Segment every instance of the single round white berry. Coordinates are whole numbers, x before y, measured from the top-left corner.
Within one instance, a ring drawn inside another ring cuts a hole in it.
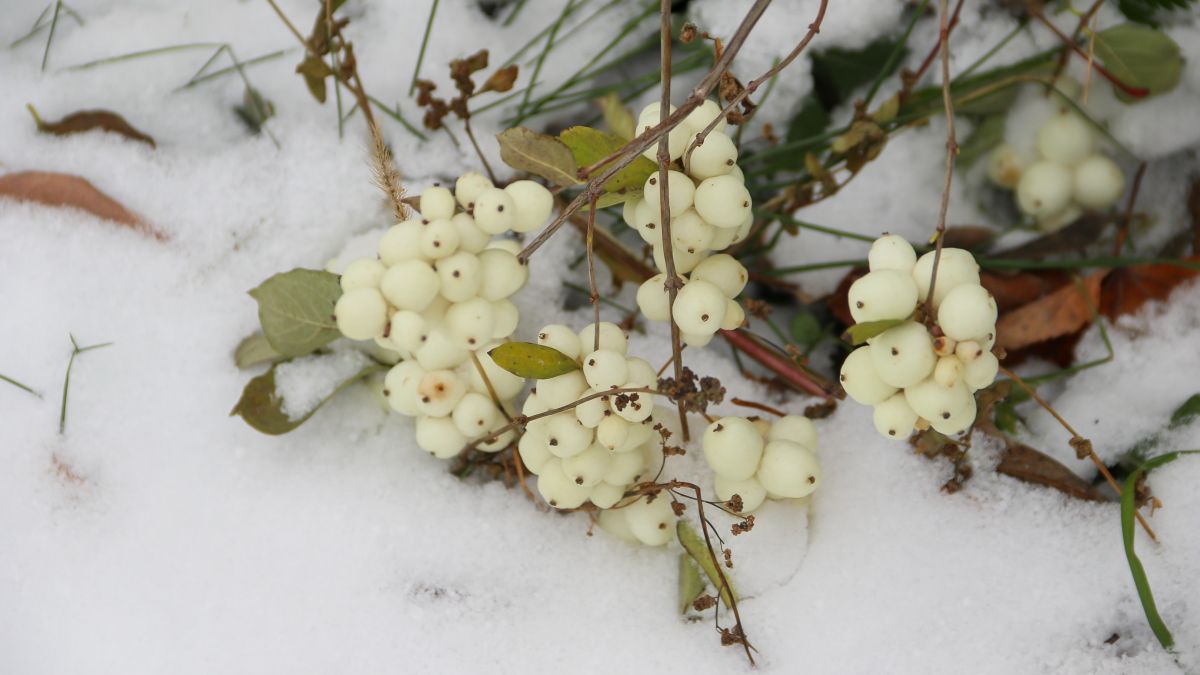
[[[475,201],[482,192],[493,187],[492,181],[479,172],[472,172],[463,173],[457,180],[454,192],[459,205],[465,209],[472,209]]]
[[[734,176],[728,174],[705,179],[695,189],[694,202],[696,210],[703,219],[714,226],[727,228],[741,226],[752,209],[751,196],[743,183]]]
[[[350,263],[340,277],[340,284],[343,292],[354,290],[358,288],[371,288],[378,289],[386,267],[378,260],[374,258],[361,258]]]
[[[718,176],[729,174],[736,165],[738,157],[738,149],[730,137],[722,133],[712,132],[705,137],[702,144],[695,145],[699,134],[689,136],[688,145],[683,157],[686,169],[692,178],[699,181]]]
[[[666,277],[665,273],[660,273],[643,282],[639,287],[636,296],[637,305],[645,317],[651,321],[668,321],[670,312],[670,301],[668,292],[665,287]]]
[[[485,442],[482,438],[477,446],[479,450],[490,453],[497,453],[508,448],[513,446],[517,438],[515,430],[510,429],[501,433],[490,440]]]
[[[964,364],[954,355],[940,357],[935,366],[932,377],[934,381],[946,387],[952,387],[957,382],[963,378],[964,370]]]
[[[466,213],[458,213],[451,220],[459,235],[459,250],[471,253],[478,253],[485,249],[490,241],[491,236],[478,227],[473,217]]]
[[[627,508],[622,508],[609,510],[602,508],[596,520],[601,528],[611,536],[630,545],[636,546],[642,543],[632,534],[626,515]]]
[[[598,426],[605,417],[612,415],[607,397],[596,397],[583,402],[574,407],[574,412],[577,419],[586,427],[594,429]]]
[[[629,383],[636,387],[641,387],[652,388],[656,386],[658,378],[656,371],[652,365],[644,359],[637,357],[627,358],[627,367]]]
[[[454,408],[468,391],[466,383],[451,370],[436,370],[425,373],[417,386],[417,409],[421,414],[433,417],[443,417],[451,414]]]
[[[999,187],[1010,190],[1015,189],[1023,173],[1026,163],[1017,151],[1007,144],[1001,144],[993,149],[988,156],[987,175],[992,182]]]
[[[507,252],[514,256],[519,256],[522,249],[522,244],[514,238],[498,238],[494,239],[490,239],[484,250],[496,249]]]
[[[411,355],[416,353],[427,339],[428,333],[426,322],[421,314],[410,310],[401,310],[394,313],[391,318],[388,332],[390,341],[404,353]]]
[[[419,202],[419,210],[423,218],[430,221],[443,220],[449,220],[454,215],[456,203],[454,195],[449,189],[439,186],[431,186],[422,191]]]
[[[550,347],[562,353],[569,358],[575,360],[579,358],[581,350],[581,337],[568,327],[561,324],[552,324],[544,327],[538,332],[537,341],[539,345]]]
[[[908,318],[916,307],[918,294],[917,284],[910,274],[895,269],[883,269],[870,272],[856,280],[849,289],[848,298],[850,312],[857,323]]]
[[[951,248],[943,248],[939,263],[934,296],[932,305],[935,310],[945,298],[955,287],[966,284],[980,285],[979,266],[970,252],[963,249]],[[936,251],[931,251],[919,257],[913,269],[912,276],[918,287],[919,300],[923,302],[927,299]]]
[[[341,294],[334,307],[334,314],[338,330],[345,336],[353,340],[369,340],[384,333],[388,320],[388,310],[387,303],[379,291],[373,288],[360,288]]]
[[[953,386],[947,387],[940,384],[931,377],[904,389],[906,401],[915,413],[934,424],[951,419],[973,400],[970,392],[961,380],[956,381]]]
[[[378,245],[378,251],[380,259],[385,266],[391,266],[403,261],[419,257],[419,247],[422,230],[422,224],[420,220],[410,219],[397,224],[388,229],[382,236]]]
[[[998,374],[999,364],[997,357],[991,351],[983,351],[980,355],[965,366],[964,371],[964,382],[971,391],[976,391],[992,384]]]
[[[1068,206],[1072,197],[1073,183],[1073,175],[1069,166],[1050,160],[1042,160],[1030,165],[1023,173],[1017,185],[1016,192],[1018,205],[1022,212],[1033,217],[1045,217],[1058,213]]]
[[[536,387],[539,399],[550,408],[556,408],[570,404],[577,400],[588,388],[587,382],[580,371],[576,370],[551,378],[538,380]]]
[[[1097,154],[1086,158],[1074,167],[1073,184],[1073,199],[1082,206],[1095,209],[1107,209],[1118,201],[1124,192],[1125,177],[1119,166],[1107,156]]]
[[[595,442],[612,453],[623,447],[628,437],[630,426],[629,422],[616,415],[611,415],[602,419],[600,423],[595,429]]]
[[[934,338],[933,342],[935,354],[939,357],[949,356],[955,353],[957,345],[956,341],[944,335]]]
[[[501,234],[514,226],[516,209],[512,197],[501,188],[487,188],[476,197],[473,213],[477,226],[485,232],[492,235]]]
[[[579,454],[592,444],[594,437],[593,430],[583,426],[571,411],[566,411],[546,418],[545,433],[550,452],[557,457],[564,458]]]
[[[495,323],[491,337],[495,339],[503,339],[512,335],[519,324],[519,311],[516,305],[508,299],[501,299],[492,302]]]
[[[672,161],[679,159],[682,155],[690,132],[684,125],[679,124],[667,134],[669,155]],[[660,122],[660,103],[651,103],[643,109],[639,116],[634,132],[639,136],[649,130],[657,126]],[[656,142],[643,152],[643,156],[653,161],[657,162],[658,143]],[[669,110],[672,114],[676,109],[672,105]]]
[[[437,274],[429,264],[421,260],[413,259],[397,263],[389,268],[382,277],[380,290],[389,303],[399,309],[404,309],[421,312],[438,296],[440,288],[440,280]]]
[[[622,355],[626,354],[628,342],[627,337],[622,329],[614,323],[608,322],[599,322],[599,349],[604,349],[616,352]],[[595,350],[596,323],[591,323],[584,327],[578,334],[581,346],[580,353],[581,359]]]
[[[497,248],[488,248],[478,255],[481,267],[483,280],[479,293],[481,297],[491,301],[507,298],[519,291],[527,283],[529,271],[528,267],[520,263],[517,257],[509,251]]]
[[[681,122],[681,126],[685,127],[693,134],[699,133],[705,130],[714,120],[722,117],[722,109],[718,102],[707,98],[701,105],[691,111]],[[723,121],[717,123],[710,135],[719,133],[725,135],[727,124]]]
[[[726,304],[728,299],[718,286],[705,281],[691,280],[678,292],[673,307],[674,319],[684,333],[700,335],[710,335],[718,329],[726,313]]]
[[[858,403],[865,405],[874,405],[886,399],[895,393],[897,388],[881,380],[875,370],[871,356],[872,346],[864,345],[853,351],[844,361],[840,371],[839,379],[847,394]]]
[[[539,183],[529,180],[518,180],[506,186],[504,190],[512,199],[516,210],[511,227],[517,233],[529,232],[539,228],[548,222],[553,206],[553,197],[549,191]]]
[[[446,333],[441,329],[436,327],[429,330],[426,340],[414,355],[423,368],[430,371],[435,370],[454,368],[466,361],[469,355],[467,351],[461,347]]]
[[[969,364],[984,353],[984,350],[978,341],[972,340],[961,341],[956,344],[954,354],[965,364]]]
[[[753,477],[743,480],[732,480],[719,474],[715,474],[713,482],[715,495],[722,501],[729,501],[735,495],[739,496],[743,505],[738,513],[748,514],[758,509],[766,499],[766,491],[762,484],[757,478]]]
[[[631,228],[638,229],[638,223],[636,215],[637,210],[645,200],[639,197],[634,197],[626,200],[622,206],[622,218],[625,224]]]
[[[603,509],[607,509],[615,505],[623,497],[625,489],[624,486],[613,485],[606,482],[600,482],[593,487],[590,494],[589,499],[596,507]]]
[[[753,212],[751,211],[746,213],[746,216],[737,229],[734,237],[732,243],[736,244],[746,240],[754,229],[754,222]]]
[[[663,546],[675,538],[675,524],[676,520],[669,496],[664,492],[659,492],[650,502],[651,496],[644,497],[623,509],[631,531],[640,542],[648,546]]]
[[[744,480],[754,475],[762,456],[764,441],[762,436],[752,423],[742,417],[723,417],[710,424],[705,431],[702,442],[705,459],[714,472],[733,480]]]
[[[765,437],[767,441],[782,440],[793,442],[811,450],[816,450],[818,439],[816,427],[810,419],[801,415],[787,415],[774,421],[771,425]]]
[[[913,248],[907,240],[897,235],[885,234],[873,242],[868,254],[869,269],[873,272],[883,270],[897,270],[907,274],[911,273],[916,263],[917,257]]]
[[[575,484],[593,488],[601,482],[611,461],[612,453],[604,447],[598,444],[593,444],[582,452],[562,460],[562,467],[564,472]]]
[[[905,397],[904,393],[900,392],[875,405],[873,413],[873,421],[876,429],[882,436],[900,440],[907,439],[913,432],[918,416],[909,405]]]
[[[709,245],[710,250],[715,251],[721,251],[727,248],[734,243],[739,231],[737,228],[714,228],[714,235],[712,240]]]
[[[710,256],[697,265],[690,274],[690,279],[706,281],[717,286],[727,298],[736,298],[743,290],[749,279],[747,269],[735,258],[723,253]]]
[[[988,291],[981,286],[973,284],[962,284],[951,290],[945,297],[938,309],[938,323],[945,335],[955,340],[964,341],[979,338],[994,331],[998,310],[995,300]]]
[[[924,379],[931,374],[936,364],[936,356],[933,350],[932,339],[923,324],[909,321],[883,332],[872,340],[870,354],[872,364],[880,379],[894,387],[907,387]]]
[[[668,174],[669,208],[672,219],[692,207],[694,193],[696,189],[695,184],[684,172],[669,170]],[[644,183],[643,194],[643,199],[655,213],[661,214],[660,202],[661,190],[659,183],[660,174],[656,172],[650,175]]]
[[[644,392],[630,392],[611,399],[610,407],[618,416],[627,421],[637,423],[647,420],[652,414],[654,410],[652,394]],[[627,382],[620,386],[625,389],[641,386],[633,382]],[[631,449],[627,447],[616,449],[619,451]]]
[[[639,201],[634,211],[634,226],[644,242],[653,246],[662,246],[661,215],[657,207],[653,206],[643,199]]]
[[[729,299],[726,302],[726,312],[720,324],[719,328],[725,330],[735,330],[742,326],[745,321],[745,312],[741,305],[735,300]]]
[[[440,287],[439,291],[443,297],[452,302],[460,302],[473,298],[478,294],[483,280],[481,266],[478,259],[474,254],[464,251],[459,251],[437,262],[437,272],[440,282]]]
[[[399,413],[409,416],[418,416],[417,401],[417,386],[426,373],[416,361],[404,361],[392,367],[385,376],[384,383],[384,393],[390,406]]]
[[[464,349],[473,350],[484,345],[492,339],[495,323],[494,311],[491,302],[480,297],[476,297],[462,302],[454,303],[447,311],[443,321],[443,329]]]
[[[712,340],[716,333],[707,333],[697,334],[685,332],[681,334],[681,338],[684,344],[690,347],[697,348],[701,348],[707,346]]]
[[[633,482],[642,472],[644,468],[644,458],[639,452],[621,452],[611,454],[611,460],[606,469],[603,477],[603,481],[615,485],[627,485]]]
[[[458,455],[468,442],[467,438],[459,432],[450,417],[439,417],[419,416],[415,426],[415,437],[418,446],[440,459],[448,459]]]
[[[524,465],[533,475],[539,475],[544,464],[553,457],[549,451],[544,434],[526,429],[518,442],[517,450]]]
[[[761,463],[756,476],[769,495],[787,498],[800,498],[808,496],[820,486],[821,470],[819,461],[814,453],[798,444],[782,440],[775,440],[766,444],[763,450]]]
[[[588,498],[591,492],[590,488],[577,484],[573,478],[567,475],[562,466],[562,461],[556,457],[546,461],[538,475],[537,486],[538,491],[550,506],[560,509],[574,509],[582,505]]]
[[[936,419],[929,420],[932,427],[941,434],[948,436],[952,436],[960,434],[966,431],[974,424],[977,413],[977,405],[973,396],[967,396],[966,404],[948,418]]]
[[[508,401],[516,397],[524,386],[524,379],[502,368],[496,364],[488,352],[500,343],[492,343],[478,350],[475,355],[483,372],[483,375],[472,361],[467,369],[469,385],[472,390],[484,394],[491,395],[492,390],[501,401]],[[541,410],[532,412],[525,410],[522,414],[535,414]],[[487,377],[486,383],[483,376]]]
[[[1087,122],[1074,113],[1057,114],[1045,122],[1037,133],[1035,146],[1038,153],[1044,159],[1066,165],[1073,165],[1081,161],[1091,153],[1094,143],[1093,132]]]
[[[428,260],[439,260],[451,255],[458,250],[459,242],[458,228],[449,219],[431,220],[423,226],[419,247],[421,255]]]
[[[700,250],[692,251],[682,248],[673,248],[672,255],[676,274],[688,274],[701,262],[707,257],[708,252]],[[659,271],[665,272],[667,268],[665,258],[664,249],[660,246],[654,246],[653,257],[656,266]]]
[[[599,349],[592,352],[582,359],[582,370],[589,385],[596,390],[603,390],[620,386],[627,380],[628,372],[625,356],[620,353],[604,349]]]
[[[687,211],[672,219],[671,226],[672,241],[674,250],[686,250],[691,253],[700,253],[708,251],[717,229],[703,221],[695,211],[689,208]]]
[[[489,397],[477,392],[467,392],[454,407],[451,416],[456,428],[465,436],[469,438],[478,438],[485,435],[501,423],[502,419],[500,412]]]

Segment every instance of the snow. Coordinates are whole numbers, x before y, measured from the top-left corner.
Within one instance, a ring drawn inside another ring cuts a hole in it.
[[[285,438],[263,436],[228,413],[250,375],[233,366],[232,349],[257,326],[254,302],[244,293],[277,271],[323,266],[358,234],[363,247],[388,215],[370,174],[360,117],[339,140],[332,103],[317,107],[293,72],[298,50],[246,71],[279,111],[269,126],[280,142],[249,136],[230,110],[243,96],[235,76],[175,92],[211,53],[199,50],[71,72],[62,67],[141,48],[227,40],[242,59],[294,45],[265,2],[72,2],[88,23],[60,25],[46,74],[39,73],[41,39],[0,53],[6,105],[0,106],[0,169],[62,171],[83,176],[169,235],[164,243],[79,212],[0,200],[1,373],[34,387],[41,399],[0,382],[0,532],[0,673],[629,672],[747,673],[741,653],[720,646],[708,620],[689,623],[676,615],[676,550],[638,550],[588,528],[587,518],[540,512],[517,490],[455,478],[413,443],[412,421],[385,412],[367,387],[350,387]],[[1200,668],[1200,537],[1195,529],[1200,459],[1184,458],[1156,472],[1150,483],[1166,506],[1151,518],[1163,544],[1137,540],[1164,618],[1178,640],[1178,661],[1159,647],[1144,622],[1121,547],[1116,505],[1079,502],[993,473],[999,449],[977,436],[973,477],[957,495],[938,491],[951,470],[875,435],[867,409],[848,403],[819,424],[824,484],[807,505],[770,504],[759,513],[754,531],[731,540],[746,626],[766,673],[1173,673]],[[1045,391],[1109,458],[1162,427],[1176,406],[1194,392],[1200,285],[1191,284],[1109,328],[1117,358]],[[943,127],[938,121],[902,134],[837,199],[801,212],[800,218],[862,232],[928,236],[939,194]],[[419,118],[405,94],[426,17],[424,2],[350,2],[351,30],[368,90]],[[558,15],[562,3],[532,0],[512,27],[500,29],[467,1],[442,1],[423,70],[446,88],[444,62],[487,45],[496,63]],[[565,269],[581,248],[576,233],[563,231],[538,252],[529,286],[517,297],[525,339],[546,323],[586,324],[591,311],[562,312],[563,280],[586,285],[586,268]],[[476,158],[438,133],[425,145],[388,120],[384,127],[410,191],[476,166]],[[63,139],[36,134],[22,103],[29,101],[48,119],[82,108],[111,107],[158,141],[158,150],[97,132]],[[838,2],[818,40],[853,47],[895,27],[900,3]],[[751,75],[787,49],[817,3],[780,1],[770,10],[745,68]],[[550,86],[575,71],[578,55],[608,40],[634,8],[621,3],[594,29],[575,31],[570,54],[546,59],[541,78]],[[685,353],[688,365],[721,379],[733,396],[770,400],[715,346]],[[1149,152],[1163,141],[1137,122],[1185,125],[1191,112],[1163,105],[1128,109],[1119,138]],[[1023,404],[1028,441],[1086,476],[1089,466],[1071,457],[1063,433],[1034,408]],[[307,411],[329,383],[305,362],[280,371],[290,412]],[[963,60],[1009,30],[1005,16],[964,8]],[[860,256],[866,247],[804,232],[790,247],[793,262]],[[112,341],[113,346],[78,356],[72,374],[66,432],[58,434],[59,396],[71,347],[69,332],[83,345]],[[630,353],[660,364],[669,355],[666,327],[657,323],[631,340]],[[706,29],[727,31],[740,3],[694,2]],[[785,109],[806,91],[803,58],[772,96]],[[22,34],[42,7],[25,2],[0,29],[4,45]],[[953,195],[952,223],[984,218],[962,180]],[[675,461],[674,475],[709,486],[695,448]],[[1200,445],[1200,424],[1163,436],[1162,450]],[[1154,204],[1177,200],[1186,181],[1165,176]],[[1081,360],[1105,353],[1094,328],[1079,345]],[[282,6],[304,30],[312,4],[295,0]],[[1174,171],[1187,175],[1186,136],[1171,148]],[[478,119],[481,140],[503,127],[500,114]],[[771,401],[796,412],[812,400]],[[929,22],[923,22],[916,44],[930,44]],[[630,307],[634,288],[611,296]],[[1162,211],[1163,222],[1179,223],[1183,213]],[[1188,96],[1200,87],[1185,67]]]
[[[342,383],[348,381],[374,362],[364,353],[356,349],[342,348],[331,353],[302,357],[280,364],[275,370],[275,388],[282,401],[281,409],[293,421],[312,413]]]

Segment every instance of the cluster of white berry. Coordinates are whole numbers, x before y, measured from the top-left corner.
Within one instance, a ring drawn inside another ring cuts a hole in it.
[[[529,422],[517,446],[524,464],[537,478],[537,489],[551,507],[573,510],[589,500],[599,508],[609,508],[618,502],[631,484],[653,475],[661,465],[662,457],[654,427],[654,402],[652,393],[604,393],[615,390],[656,388],[657,376],[652,366],[644,359],[626,356],[627,337],[615,323],[599,323],[599,348],[595,348],[597,324],[591,324],[578,333],[561,324],[548,325],[538,332],[538,344],[551,347],[576,361],[581,368],[553,378],[539,380],[523,405],[522,414],[529,416],[564,407],[563,411]]]
[[[687,345],[704,346],[719,328],[735,329],[745,319],[741,307],[732,300],[745,284],[745,269],[729,256],[699,272],[713,251],[720,251],[748,236],[753,222],[751,198],[737,163],[738,150],[721,122],[696,146],[697,137],[714,120],[721,116],[721,107],[710,99],[689,114],[667,137],[671,161],[680,160],[668,174],[669,204],[672,256],[677,273],[688,276],[673,308]],[[655,263],[661,273],[667,271],[662,243],[659,174],[655,173],[646,180],[642,197],[624,202],[624,221],[639,232],[645,242],[652,246]],[[666,275],[662,273],[646,281],[637,295],[642,310],[649,320],[668,321]],[[658,124],[660,107],[656,102],[642,110],[637,127],[641,132]],[[725,285],[695,284],[697,273],[715,275]],[[656,146],[646,151],[647,158],[656,159]]]
[[[887,234],[874,242],[869,252],[869,273],[853,283],[848,296],[851,314],[857,323],[890,320],[904,320],[870,339],[846,358],[839,377],[846,392],[857,402],[874,407],[874,427],[885,436],[904,440],[915,429],[931,427],[947,436],[964,432],[975,422],[976,405],[973,393],[995,380],[1000,363],[990,350],[995,342],[996,302],[980,284],[979,267],[970,251],[944,247],[938,266],[933,298],[925,304],[930,317],[937,319],[931,328],[911,318],[918,303],[927,301],[935,254],[932,250],[918,259],[911,245],[901,237]]]
[[[998,146],[990,155],[988,173],[994,184],[1015,191],[1018,206],[1023,213],[1035,219],[1043,231],[1052,232],[1066,226],[1082,215],[1084,209],[1106,209],[1114,205],[1124,193],[1125,179],[1123,171],[1111,158],[1097,151],[1095,134],[1087,122],[1070,110],[1060,112],[1046,121],[1037,132],[1036,145],[1037,161],[1029,162],[1008,144]]]
[[[818,459],[814,452],[817,445],[817,432],[812,422],[804,416],[787,415],[771,423],[760,418],[725,417],[712,422],[705,431],[702,442],[705,459],[714,473],[714,489],[720,499],[727,501],[738,495],[741,500],[741,513],[748,513],[757,509],[766,498],[779,499],[803,498],[815,491],[820,483],[821,471]]]
[[[418,445],[441,459],[455,456],[470,440],[486,435],[504,423],[506,412],[496,406],[512,400],[523,387],[523,380],[497,366],[486,353],[515,330],[519,317],[517,308],[508,298],[525,285],[529,270],[517,259],[518,245],[511,239],[492,239],[508,231],[527,232],[542,226],[551,215],[552,197],[546,188],[532,181],[517,181],[500,190],[481,174],[470,172],[457,179],[454,193],[444,187],[429,187],[420,194],[420,215],[390,227],[378,242],[378,257],[351,261],[340,278],[343,291],[334,311],[339,331],[352,340],[371,340],[404,359],[389,371],[383,385],[390,407],[403,414],[417,417],[416,438]],[[497,452],[511,442],[513,433],[507,433],[480,447]]]

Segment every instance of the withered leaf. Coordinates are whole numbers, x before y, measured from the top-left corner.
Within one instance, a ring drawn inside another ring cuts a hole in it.
[[[129,139],[156,147],[154,139],[131,125],[117,113],[100,109],[79,111],[68,115],[56,122],[48,122],[42,119],[32,104],[26,104],[36,123],[39,131],[60,136],[64,136],[96,130],[100,130],[117,134]]]
[[[571,150],[563,143],[554,137],[538,133],[523,127],[516,127],[504,131],[497,135],[502,160],[512,168],[534,174],[561,186],[568,186],[580,183],[575,173],[576,165]]]
[[[1041,298],[1001,316],[997,324],[997,346],[1008,351],[1015,351],[1029,345],[1078,332],[1092,321],[1094,308],[1099,306],[1100,284],[1109,271],[1103,270],[1092,273],[1082,281],[1083,291],[1075,284],[1068,284]]]
[[[1113,270],[1104,281],[1101,289],[1099,307],[1101,312],[1110,319],[1114,320],[1119,316],[1133,312],[1150,300],[1165,300],[1179,284],[1194,278],[1200,274],[1200,270],[1175,265],[1159,264],[1129,267]],[[1200,262],[1200,256],[1188,259],[1193,262]]]
[[[53,207],[68,207],[80,209],[99,217],[131,228],[162,241],[167,237],[81,177],[65,174],[46,172],[19,172],[0,176],[0,197],[8,197],[21,201],[30,201]]]
[[[516,63],[496,70],[482,86],[481,92],[506,92],[511,90],[514,85],[519,73],[519,67]]]
[[[303,77],[310,92],[317,101],[323,104],[326,99],[326,78],[333,73],[323,59],[310,55],[296,67],[296,72]]]

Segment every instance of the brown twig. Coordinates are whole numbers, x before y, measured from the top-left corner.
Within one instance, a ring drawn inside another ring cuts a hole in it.
[[[900,94],[901,99],[905,99],[931,66],[934,59],[940,52],[943,44],[947,41],[950,34],[957,25],[959,17],[963,4],[963,0],[959,0],[951,17],[948,24],[943,24],[938,36],[938,40],[926,55],[916,72],[903,77],[903,82]],[[944,12],[940,12],[943,22],[945,21]]]
[[[1000,367],[999,372],[1018,384],[1027,394],[1045,410],[1072,436],[1070,443],[1077,455],[1082,459],[1086,457],[1091,460],[1110,486],[1119,497],[1122,493],[1122,489],[1107,467],[1095,452],[1090,441],[1078,434],[1064,418],[1037,393],[1035,389],[1014,373],[1006,368]],[[1158,541],[1155,534],[1139,511],[1135,511],[1135,515],[1150,538],[1154,541]]]
[[[595,216],[598,200],[598,195],[594,195],[590,202],[587,219],[586,242],[586,250],[590,290],[589,300],[593,307],[594,313],[594,331],[593,350],[600,350],[600,317],[601,311],[595,271],[594,249]]]
[[[1028,13],[1052,31],[1066,47],[1083,58],[1090,60],[1089,53],[1080,47],[1075,40],[1065,34],[1046,18],[1040,8],[1031,3],[1028,6]],[[1132,86],[1123,82],[1102,66],[1093,62],[1091,66],[1094,71],[1106,79],[1114,86],[1133,98],[1145,98],[1150,92],[1146,88]]]
[[[662,135],[658,141],[657,154],[662,247],[666,279],[665,284],[669,299],[668,316],[671,332],[671,341],[674,375],[676,383],[683,383],[683,371],[680,329],[674,318],[674,305],[679,290],[683,283],[676,270],[673,253],[669,196],[669,167],[671,160],[667,135]],[[672,33],[671,28],[671,0],[660,0],[660,52],[661,86],[659,122],[661,126],[668,117],[670,104]],[[683,400],[676,401],[684,443],[690,441],[690,432]]]
[[[720,330],[719,334],[734,347],[778,376],[788,384],[800,390],[831,401],[835,397],[795,363],[759,342],[748,332]]]
[[[1080,19],[1076,27],[1071,36],[1071,41],[1074,42],[1078,38],[1105,0],[1096,0],[1089,9],[1080,15]],[[1060,55],[1053,73],[1052,79],[1056,80],[1062,73],[1068,61],[1070,52],[1065,49]]]
[[[1126,204],[1114,242],[1114,256],[1119,256],[1128,236],[1128,231],[1132,220],[1133,212],[1147,166],[1147,162],[1142,161],[1135,173],[1129,197]]]
[[[742,399],[736,397],[731,399],[732,404],[758,410],[780,417],[786,417],[787,413],[765,404],[753,401]]]
[[[465,131],[482,164],[486,171],[490,180],[495,184],[499,182],[491,166],[478,143],[471,127],[469,114],[463,121]]]
[[[508,413],[496,392],[488,374],[479,359],[475,351],[470,351],[469,354],[474,366],[484,383],[492,402],[505,418],[511,423],[512,418]]]
[[[947,129],[945,175],[942,195],[939,210],[935,236],[935,250],[929,287],[925,305],[926,318],[931,318],[935,315],[933,309],[937,276],[943,247],[946,222],[956,156],[958,149],[955,132],[953,99],[950,91],[951,81],[949,71],[949,43],[948,0],[940,0],[939,6],[940,30],[939,39],[941,58],[942,89]]]

